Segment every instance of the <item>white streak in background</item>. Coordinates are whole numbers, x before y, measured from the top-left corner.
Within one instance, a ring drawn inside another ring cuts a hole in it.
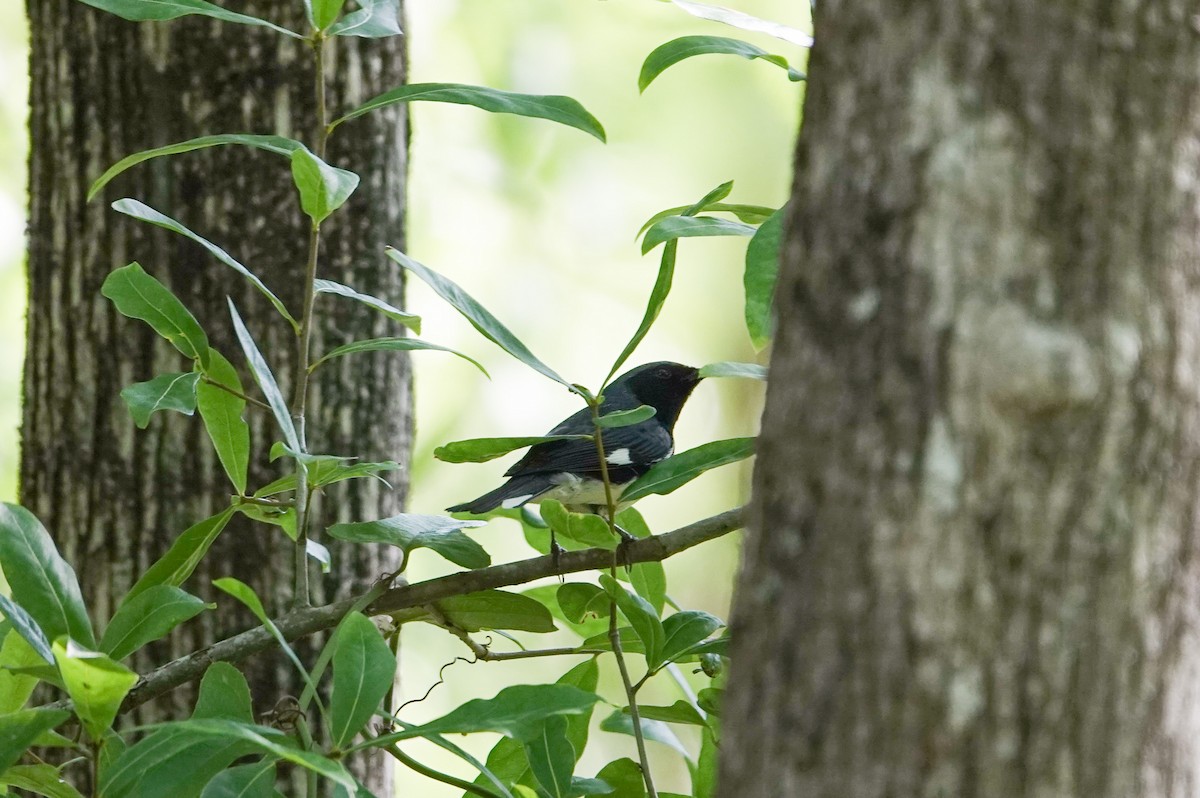
[[[605,459],[609,464],[618,465],[630,465],[632,462],[628,448],[622,448],[613,451],[607,455]]]

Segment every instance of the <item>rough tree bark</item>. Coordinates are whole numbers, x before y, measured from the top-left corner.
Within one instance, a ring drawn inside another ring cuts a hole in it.
[[[815,4],[816,36],[777,300],[780,319],[755,480],[752,521],[734,619],[734,656],[722,751],[721,796],[893,796],[1195,796],[1200,788],[1200,645],[1196,478],[1200,463],[1200,33],[1193,3],[1016,0],[828,0]]]
[[[96,201],[85,203],[86,188],[104,169],[128,153],[208,134],[231,132],[275,133],[312,141],[314,127],[311,57],[304,45],[270,31],[192,17],[169,23],[131,24],[69,0],[28,0],[32,50],[28,335],[22,436],[21,501],[43,521],[80,574],[84,595],[99,621],[108,619],[116,601],[183,529],[227,505],[230,488],[198,419],[158,413],[147,431],[136,430],[118,394],[124,386],[182,366],[179,357],[142,324],[120,317],[98,291],[108,272],[136,258],[173,288],[204,325],[214,345],[235,363],[244,362],[230,328],[225,296],[232,296],[283,384],[293,372],[295,335],[244,281],[189,241],[114,213],[107,204],[123,195],[141,199],[224,247],[271,285],[298,317],[307,235],[284,158],[230,146],[146,163],[120,177]],[[381,253],[385,243],[402,247],[407,148],[407,118],[400,108],[346,124],[330,142],[329,159],[359,172],[364,180],[344,210],[329,220],[321,275],[402,304],[402,280]],[[409,367],[403,356],[343,358],[318,374],[310,407],[309,442],[313,451],[407,461],[411,434]],[[246,581],[279,610],[290,599],[291,545],[275,530],[234,519],[188,586],[211,596],[210,579],[230,574]],[[331,45],[329,99],[334,112],[405,81],[406,59],[403,41],[339,38]],[[313,600],[320,603],[360,590],[396,563],[390,552],[333,544],[333,570],[323,579],[315,575]],[[370,479],[349,483],[326,501],[322,522],[380,517],[400,510],[408,483],[402,472],[391,476],[391,492]],[[254,623],[222,601],[222,613],[207,613],[134,661],[140,671]],[[342,299],[319,300],[314,353],[353,339],[387,334],[390,325]],[[299,695],[296,678],[280,657],[250,669],[256,710],[268,711],[283,695]],[[279,475],[265,454],[278,435],[266,413],[249,417],[253,433],[252,486]],[[303,4],[289,0],[252,0],[236,9],[304,31]],[[138,723],[182,715],[190,706],[191,692],[182,689],[139,712]],[[376,762],[368,785],[378,795],[390,794],[384,767]]]

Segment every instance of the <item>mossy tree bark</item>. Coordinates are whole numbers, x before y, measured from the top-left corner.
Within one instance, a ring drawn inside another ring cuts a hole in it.
[[[214,345],[234,363],[244,363],[231,329],[225,297],[232,297],[288,393],[297,347],[294,333],[244,281],[189,241],[114,213],[107,205],[123,195],[139,198],[220,245],[257,273],[299,317],[308,227],[299,210],[286,159],[231,146],[148,162],[121,176],[90,204],[84,201],[89,184],[111,164],[132,152],[217,132],[277,133],[313,143],[315,128],[312,59],[304,44],[269,31],[193,17],[167,23],[131,24],[69,0],[28,0],[32,39],[28,334],[22,438],[21,501],[45,523],[78,573],[96,620],[106,621],[120,597],[183,529],[227,505],[231,491],[199,420],[160,412],[145,431],[136,430],[118,394],[128,384],[188,366],[144,325],[119,316],[98,291],[108,272],[135,259],[170,286],[201,321]],[[320,274],[402,305],[403,280],[382,254],[385,243],[403,248],[408,120],[400,107],[345,124],[330,141],[329,160],[359,173],[364,180],[345,208],[327,222]],[[344,358],[317,373],[309,408],[310,450],[407,462],[411,436],[410,370],[404,356]],[[211,597],[211,579],[231,574],[251,584],[278,611],[291,600],[292,545],[276,530],[235,518],[187,586]],[[406,59],[403,41],[338,38],[330,44],[329,101],[334,112],[405,81]],[[401,510],[408,482],[401,471],[389,476],[393,491],[372,480],[353,481],[326,498],[316,529],[338,520],[375,518]],[[313,577],[315,603],[359,591],[397,563],[390,551],[332,544],[333,570]],[[318,299],[315,354],[357,338],[394,334],[388,321],[337,297]],[[135,660],[140,671],[254,623],[221,598],[221,612],[205,614]],[[282,656],[255,663],[248,673],[259,712],[301,689]],[[282,466],[267,463],[267,448],[280,437],[269,417],[248,408],[253,438],[251,485],[274,479]],[[248,0],[237,9],[304,31],[303,4],[289,0]],[[138,711],[138,723],[181,716],[190,708],[191,692],[181,690]],[[368,784],[377,795],[389,794],[382,763]]]
[[[777,299],[779,317],[747,545],[734,617],[734,655],[722,748],[721,795],[869,798],[888,796],[1194,796],[1200,788],[1200,679],[1198,505],[1200,448],[1200,32],[1190,3],[1014,0],[827,1],[815,5],[816,33]]]

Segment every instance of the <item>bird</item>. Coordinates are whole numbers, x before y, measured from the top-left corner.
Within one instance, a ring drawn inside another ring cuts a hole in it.
[[[640,423],[602,430],[602,439],[609,479],[616,501],[624,488],[674,452],[674,426],[687,399],[701,379],[698,369],[674,362],[662,361],[643,364],[621,375],[605,388],[599,411],[601,416],[646,405],[655,409],[655,415]],[[504,474],[509,479],[497,488],[473,500],[450,507],[446,511],[485,514],[499,507],[511,508],[552,499],[559,501],[570,511],[607,515],[607,502],[595,440],[571,439],[537,443]],[[548,435],[590,435],[595,432],[590,407],[574,413],[549,431]]]

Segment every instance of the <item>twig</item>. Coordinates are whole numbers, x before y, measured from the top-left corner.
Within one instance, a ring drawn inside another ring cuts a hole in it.
[[[425,765],[403,753],[396,745],[392,745],[383,749],[396,759],[414,771],[434,780],[445,783],[475,795],[485,798],[499,798],[497,794],[478,785],[441,772],[433,769]]]
[[[218,381],[212,379],[205,375],[201,375],[201,381],[207,384],[217,388],[258,407],[265,410],[270,411],[271,407],[267,403],[250,396],[240,391],[231,388]]]

